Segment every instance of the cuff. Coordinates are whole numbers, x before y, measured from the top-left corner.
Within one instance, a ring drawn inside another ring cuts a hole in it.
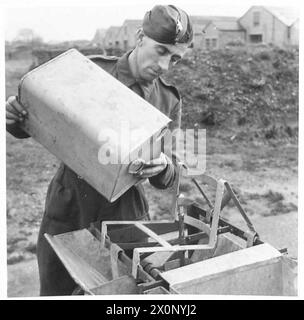
[[[167,161],[167,165],[165,169],[157,175],[150,178],[149,179],[150,184],[159,189],[165,189],[172,186],[175,178],[175,172],[176,170],[174,165],[171,159],[166,155],[165,154]]]
[[[6,127],[6,131],[8,132],[16,138],[22,139],[30,137],[30,135],[28,134],[16,124],[14,124],[8,125],[7,123]]]

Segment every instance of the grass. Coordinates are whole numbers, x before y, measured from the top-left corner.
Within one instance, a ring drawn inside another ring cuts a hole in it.
[[[278,202],[284,200],[284,196],[281,193],[272,191],[273,190],[270,190],[265,194],[262,196],[264,197],[269,200],[269,201],[273,203]]]

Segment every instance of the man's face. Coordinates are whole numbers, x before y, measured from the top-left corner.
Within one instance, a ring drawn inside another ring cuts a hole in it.
[[[137,57],[136,61],[138,74],[140,78],[147,81],[151,81],[169,69],[173,65],[181,59],[185,53],[188,47],[188,44],[177,44],[173,45],[167,44],[163,44],[155,41],[147,36],[143,36],[143,37],[137,48]]]

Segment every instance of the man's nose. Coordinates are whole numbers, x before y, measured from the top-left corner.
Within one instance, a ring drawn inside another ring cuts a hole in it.
[[[170,56],[164,56],[160,58],[159,61],[159,67],[161,68],[163,72],[168,70],[169,68],[170,62],[170,58],[171,60]]]

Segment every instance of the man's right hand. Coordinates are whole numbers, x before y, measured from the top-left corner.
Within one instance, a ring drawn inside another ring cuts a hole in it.
[[[12,96],[8,98],[6,104],[6,123],[7,125],[11,125],[23,122],[26,117],[27,117],[28,113],[24,107],[18,102],[15,96]]]

